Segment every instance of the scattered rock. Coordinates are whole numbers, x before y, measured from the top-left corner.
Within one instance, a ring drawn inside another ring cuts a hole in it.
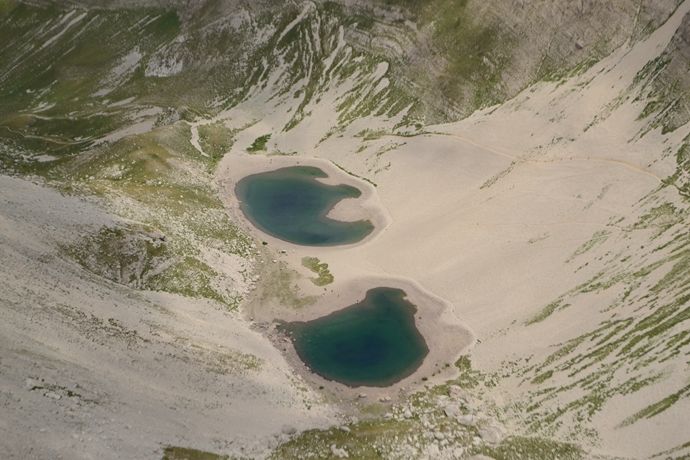
[[[284,425],[281,430],[282,433],[288,435],[292,435],[296,433],[297,431],[295,427],[290,425]]]
[[[434,444],[431,444],[427,446],[427,447],[424,451],[424,456],[431,459],[439,458],[441,454],[440,450],[438,445]]]
[[[464,415],[457,417],[457,421],[462,425],[467,426],[471,426],[475,425],[476,421],[474,416],[470,415]]]
[[[149,236],[152,240],[156,240],[164,242],[166,241],[166,237],[162,232],[158,231],[154,231],[150,233],[149,232]]]
[[[459,406],[455,404],[449,403],[444,406],[443,409],[446,416],[446,417],[451,418],[458,418],[462,416],[462,413]]]
[[[347,451],[343,448],[337,448],[335,444],[331,444],[330,448],[332,453],[335,457],[342,458],[349,458],[349,455]]]
[[[503,431],[500,427],[493,425],[487,425],[479,428],[479,434],[484,441],[491,444],[496,444],[500,443],[504,436]]]
[[[55,400],[59,400],[63,397],[61,395],[53,391],[46,391],[48,392],[44,393],[44,396]]]
[[[367,394],[365,393],[360,393],[358,396],[359,399],[363,399],[367,397]]]
[[[453,385],[449,389],[449,394],[452,399],[465,403],[468,403],[471,399],[470,395],[463,389],[461,387]]]

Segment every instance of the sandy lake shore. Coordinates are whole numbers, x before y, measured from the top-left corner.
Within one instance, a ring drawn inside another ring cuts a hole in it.
[[[300,267],[302,257],[310,256],[351,262],[334,272],[336,281],[325,289],[316,289],[310,282],[299,282],[300,288],[308,294],[317,296],[314,303],[304,308],[296,309],[281,305],[253,305],[247,309],[256,322],[293,321],[304,321],[327,315],[362,300],[368,290],[377,287],[390,287],[402,289],[417,308],[415,323],[429,347],[429,352],[420,367],[409,376],[388,387],[351,387],[324,379],[310,371],[299,358],[291,344],[285,346],[289,340],[272,326],[263,326],[273,341],[284,353],[290,364],[308,381],[317,387],[323,387],[340,400],[363,399],[361,395],[366,394],[368,399],[390,399],[418,388],[427,383],[439,383],[453,376],[456,370],[453,364],[474,341],[473,334],[459,322],[448,321],[449,316],[443,316],[452,306],[411,279],[379,273],[367,273],[350,255],[353,249],[366,247],[378,238],[392,222],[390,215],[380,202],[375,187],[370,183],[345,173],[328,160],[298,156],[236,155],[226,156],[217,175],[225,201],[231,213],[245,223],[247,229],[272,247],[278,249],[278,257],[293,268]],[[363,240],[355,244],[323,247],[307,247],[289,243],[266,234],[252,225],[240,209],[234,190],[235,184],[245,176],[297,165],[318,167],[328,174],[328,178],[319,180],[329,184],[348,184],[363,191],[359,198],[342,200],[327,214],[332,218],[342,220],[370,219],[376,229]]]

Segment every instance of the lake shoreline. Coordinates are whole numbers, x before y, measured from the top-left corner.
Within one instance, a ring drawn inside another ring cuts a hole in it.
[[[385,287],[376,287],[367,291],[363,300],[309,321],[282,322],[280,329],[290,337],[300,359],[315,373],[330,381],[336,381],[352,388],[363,387],[389,387],[411,375],[420,367],[429,352],[425,338],[418,330],[415,319],[419,308],[407,299],[407,293],[401,289]]]
[[[354,401],[364,403],[396,401],[406,395],[422,388],[426,385],[440,384],[457,376],[458,371],[454,364],[475,342],[475,336],[462,325],[446,322],[443,316],[450,306],[446,301],[432,294],[412,280],[401,278],[369,276],[334,284],[327,294],[323,296],[313,305],[300,309],[284,308],[273,313],[272,318],[257,316],[256,320],[277,348],[281,350],[289,363],[310,385],[329,394],[343,403]],[[411,374],[387,386],[351,386],[324,378],[312,370],[299,356],[288,334],[277,326],[277,322],[306,322],[332,314],[359,302],[364,299],[367,291],[380,287],[386,287],[403,290],[406,294],[406,299],[416,307],[415,320],[415,327],[424,339],[429,350],[422,362]]]
[[[243,306],[243,314],[254,324],[254,328],[267,336],[301,378],[331,401],[342,405],[343,410],[377,402],[394,402],[429,385],[441,384],[457,376],[459,372],[454,363],[475,344],[475,336],[466,325],[450,314],[455,309],[452,304],[430,292],[413,279],[396,276],[369,265],[362,265],[360,254],[390,226],[393,219],[382,203],[375,187],[368,182],[348,174],[328,160],[298,156],[273,156],[230,153],[219,166],[216,176],[223,200],[230,215],[260,241],[264,241],[265,264],[284,264],[302,276],[294,283],[305,296],[313,296],[316,300],[313,304],[298,308],[284,305],[276,299],[260,301],[256,293]],[[415,326],[424,338],[429,350],[422,363],[412,374],[387,387],[352,387],[326,379],[313,372],[299,357],[289,337],[278,330],[277,322],[307,321],[333,313],[361,301],[368,290],[377,287],[388,287],[401,289],[406,292],[408,300],[416,306]],[[343,184],[355,186],[362,191],[361,197],[341,200],[328,214],[330,218],[346,221],[368,219],[374,224],[374,231],[357,243],[333,246],[304,246],[285,241],[265,233],[258,228],[246,217],[234,192],[237,182],[249,175],[272,171],[291,166],[314,166],[323,170],[329,177],[316,179],[327,184]],[[325,287],[314,286],[310,280],[311,274],[300,264],[304,256],[315,256],[330,263],[336,282]],[[272,280],[264,278],[263,283],[271,284]]]
[[[296,245],[314,247],[328,247],[354,244],[364,239],[374,231],[374,224],[368,220],[336,220],[328,216],[335,207],[344,200],[350,199],[357,200],[363,193],[358,187],[343,184],[331,185],[318,180],[328,178],[328,174],[318,167],[301,165],[281,168],[268,172],[248,175],[238,181],[234,190],[241,209],[247,219],[262,232]]]
[[[283,246],[287,248],[298,249],[309,247],[284,240],[267,233],[253,223],[246,215],[235,192],[238,183],[243,179],[252,175],[270,172],[284,168],[298,166],[309,166],[319,168],[327,174],[328,178],[314,178],[319,182],[329,185],[347,185],[357,188],[362,193],[359,197],[342,199],[325,216],[331,219],[346,222],[369,220],[373,226],[373,230],[361,240],[353,243],[322,246],[320,248],[339,250],[351,249],[371,242],[391,224],[392,218],[380,202],[374,186],[365,180],[352,176],[327,160],[316,158],[307,158],[299,156],[269,156],[258,154],[229,154],[227,160],[220,164],[217,174],[222,200],[233,217],[258,238],[274,246]]]

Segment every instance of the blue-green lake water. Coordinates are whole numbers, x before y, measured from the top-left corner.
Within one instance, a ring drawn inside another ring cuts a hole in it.
[[[417,308],[406,299],[406,293],[400,289],[380,287],[368,291],[364,300],[326,316],[311,321],[286,323],[284,327],[290,334],[297,353],[302,361],[314,372],[329,380],[333,380],[352,387],[363,386],[388,386],[412,374],[422,363],[429,350],[423,337],[415,326],[414,316]]]
[[[325,246],[351,244],[362,240],[373,231],[374,226],[368,219],[352,222],[343,222],[326,217],[329,211],[340,201],[347,198],[358,198],[361,194],[360,189],[347,185],[330,185],[324,184],[315,179],[329,177],[320,168],[306,166],[294,166],[248,176],[238,182],[235,189],[243,213],[254,225],[266,233],[282,240],[297,244],[311,246]]]

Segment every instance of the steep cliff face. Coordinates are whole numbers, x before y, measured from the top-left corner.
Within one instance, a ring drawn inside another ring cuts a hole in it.
[[[424,1],[342,1],[350,8],[376,20],[370,21],[373,39],[360,41],[362,46],[369,46],[393,60],[400,60],[400,66],[393,69],[408,82],[427,104],[425,114],[436,119],[466,116],[476,108],[497,103],[515,95],[530,84],[543,79],[556,79],[569,73],[582,71],[628,41],[633,42],[647,35],[665,21],[679,4],[679,0],[599,2],[594,1],[552,2],[444,0]],[[410,42],[393,46],[386,41],[391,25],[400,30],[408,29],[413,38]]]

